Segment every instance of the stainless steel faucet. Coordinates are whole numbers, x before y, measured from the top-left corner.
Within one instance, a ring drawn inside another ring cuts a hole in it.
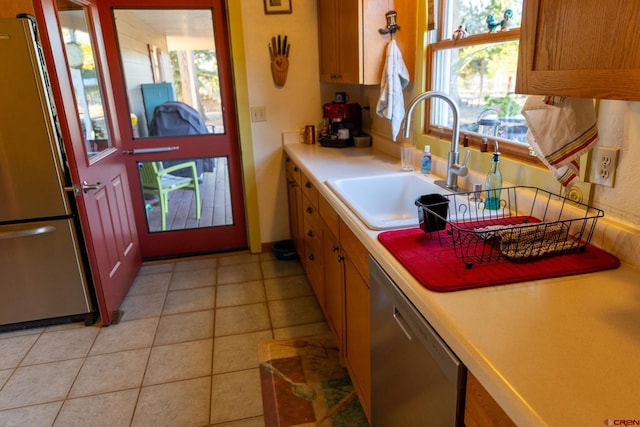
[[[401,127],[404,131],[403,134],[404,138],[409,138],[410,134],[411,116],[416,105],[420,102],[428,98],[438,98],[443,100],[451,108],[453,116],[453,123],[451,145],[450,151],[448,155],[448,162],[446,178],[444,185],[445,187],[454,191],[458,190],[457,178],[466,176],[468,172],[467,163],[469,157],[470,151],[467,151],[464,163],[459,165],[459,153],[458,149],[459,137],[459,108],[453,99],[447,93],[436,91],[428,91],[420,94],[410,101],[403,119]]]

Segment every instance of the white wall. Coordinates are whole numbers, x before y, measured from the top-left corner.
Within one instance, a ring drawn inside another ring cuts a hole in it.
[[[594,204],[605,211],[605,215],[627,224],[638,227],[640,223],[640,176],[639,172],[640,158],[640,103],[636,102],[612,101],[601,101],[598,121],[600,139],[597,146],[607,146],[620,148],[615,183],[613,188],[597,185],[594,194]],[[595,168],[596,157],[595,154],[592,158],[592,168]]]
[[[148,43],[160,48],[165,52],[169,52],[164,35],[156,33],[154,29],[137,19],[134,15],[130,15],[126,10],[117,12],[118,19],[117,23],[118,41],[123,64],[128,101],[132,113],[139,117],[138,128],[142,136],[147,136],[148,123],[146,117],[141,89],[141,84],[154,82],[149,57]]]
[[[268,243],[289,238],[287,199],[283,162],[281,135],[283,131],[297,130],[308,124],[317,125],[321,120],[322,111],[320,98],[316,0],[292,0],[292,14],[264,15],[263,0],[241,0],[248,87],[250,106],[266,106],[266,121],[251,123],[258,198],[261,242]],[[286,84],[281,87],[274,84],[271,72],[268,45],[272,36],[288,35],[288,42],[291,46],[289,60],[290,64]]]

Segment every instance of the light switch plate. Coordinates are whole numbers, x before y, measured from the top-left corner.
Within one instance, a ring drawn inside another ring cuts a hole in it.
[[[257,107],[252,107],[250,108],[251,120],[253,122],[262,122],[266,121],[266,107],[262,106],[255,106]]]

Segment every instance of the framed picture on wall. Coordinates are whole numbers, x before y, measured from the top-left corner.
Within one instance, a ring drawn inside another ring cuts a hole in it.
[[[263,0],[264,2],[265,14],[288,14],[292,13],[291,0]]]

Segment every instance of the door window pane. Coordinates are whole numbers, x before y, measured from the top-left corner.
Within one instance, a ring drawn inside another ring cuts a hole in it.
[[[114,14],[118,43],[131,116],[132,136],[137,138],[207,134],[224,134],[224,128],[212,16],[210,10],[199,10],[115,9]]]
[[[233,222],[227,157],[217,157],[188,160],[182,160],[138,162],[140,182],[147,219],[148,231],[153,232],[232,225]]]
[[[81,123],[87,154],[90,158],[112,146],[109,136],[105,108],[101,91],[100,76],[97,69],[85,8],[68,0],[59,0],[57,4],[63,40],[65,44],[65,51],[77,105],[77,109]]]

